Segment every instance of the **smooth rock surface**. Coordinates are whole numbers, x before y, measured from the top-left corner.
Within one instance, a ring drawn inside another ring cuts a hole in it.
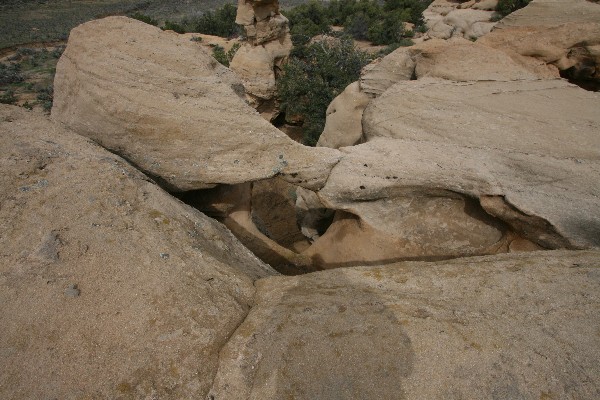
[[[337,148],[354,145],[360,142],[362,135],[362,127],[361,123],[364,110],[371,99],[369,95],[360,90],[359,82],[354,82],[346,87],[344,91],[333,100],[328,107],[326,113],[326,123],[323,131],[317,143],[317,147],[324,147]]]
[[[110,17],[80,25],[71,32],[67,47],[58,64],[54,87],[53,119],[64,124],[79,134],[92,138],[103,146],[123,156],[172,191],[182,191],[212,187],[219,183],[236,184],[280,175],[292,182],[315,189],[323,185],[330,169],[338,160],[338,153],[330,149],[311,149],[294,142],[266,121],[243,100],[243,86],[231,71],[221,65],[196,44],[184,36],[166,32],[144,23],[123,17]]]
[[[472,258],[433,263],[406,262],[382,267],[347,268],[295,277],[268,278],[257,281],[257,304],[221,352],[219,371],[211,392],[213,399],[412,399],[520,399],[571,398],[594,400],[599,394],[600,352],[599,323],[600,253],[560,251]]]
[[[253,301],[255,279],[276,273],[243,247],[225,227],[172,197],[123,160],[85,139],[53,124],[44,116],[11,106],[0,106],[0,113],[0,273],[0,397],[4,399],[149,398],[173,399],[200,398],[206,395],[216,371],[219,350],[245,316]]]

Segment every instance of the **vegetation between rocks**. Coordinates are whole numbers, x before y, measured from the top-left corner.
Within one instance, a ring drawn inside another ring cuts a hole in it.
[[[372,60],[370,55],[355,48],[353,42],[347,38],[334,42],[318,42],[302,47],[302,51],[291,58],[284,68],[284,72],[278,82],[278,96],[281,102],[281,109],[289,118],[302,120],[303,134],[303,140],[305,144],[314,146],[317,142],[325,124],[326,110],[330,102],[343,91],[345,87],[359,78],[361,69]]]
[[[44,111],[49,112],[52,106],[53,94],[53,80],[57,62],[64,50],[64,46],[56,46],[50,50],[46,48],[37,49],[29,48],[20,48],[4,62],[0,62],[0,103],[9,104],[17,104],[29,109],[40,106]]]

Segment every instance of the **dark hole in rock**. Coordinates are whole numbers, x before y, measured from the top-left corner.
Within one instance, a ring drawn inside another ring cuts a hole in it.
[[[542,248],[516,232],[509,226],[486,211],[478,200],[448,191],[436,191],[399,194],[391,198],[353,203],[358,214],[325,208],[316,193],[275,178],[261,181],[236,185],[220,185],[214,188],[175,194],[181,200],[225,224],[240,241],[261,260],[284,275],[294,275],[332,268],[363,265],[381,265],[399,261],[414,260],[432,261],[460,257],[516,251],[538,250]]]
[[[260,259],[281,273],[288,275],[294,275],[319,270],[313,265],[311,257],[306,257],[300,254],[311,246],[311,239],[317,237],[326,231],[333,217],[333,211],[328,212],[323,209],[313,212],[298,213],[296,205],[297,199],[297,187],[280,179],[274,178],[261,181],[236,185],[220,185],[214,188],[172,194],[207,215],[226,225],[239,240]],[[301,226],[303,220],[306,226]]]
[[[595,79],[588,74],[582,73],[582,71],[576,67],[572,67],[565,70],[560,71],[560,76],[565,79],[566,79],[571,83],[576,85],[586,90],[596,92],[600,91],[600,80]]]

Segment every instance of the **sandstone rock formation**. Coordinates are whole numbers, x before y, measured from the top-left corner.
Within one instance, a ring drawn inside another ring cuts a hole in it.
[[[246,90],[254,106],[258,108],[264,101],[272,99],[276,91],[276,84],[275,79],[278,72],[286,61],[293,45],[290,37],[287,18],[279,13],[279,0],[239,0],[236,19],[236,23],[240,25],[245,29],[247,41],[238,51],[231,62],[231,69],[242,78]]]
[[[364,110],[371,99],[366,93],[361,91],[358,82],[354,82],[345,88],[345,90],[331,102],[326,111],[327,116],[326,125],[316,145],[322,147],[336,148],[354,145],[360,141],[362,134],[362,128],[361,123]]]
[[[497,0],[486,0],[479,2],[471,1],[463,2],[444,0],[434,0],[423,13],[423,17],[426,23],[428,30],[424,36],[425,41],[430,38],[447,39],[454,37],[463,37],[467,39],[475,39],[484,35],[489,32],[494,27],[495,23],[491,22],[497,2]]]
[[[586,80],[595,82],[596,88],[600,85],[600,5],[586,0],[534,0],[528,6],[513,13],[503,19],[490,34],[477,41],[485,45],[501,49],[510,49],[522,55],[535,57],[564,71],[565,76],[577,80]]]
[[[534,78],[531,74],[516,65],[502,76],[501,69],[496,67],[483,68],[481,76],[489,80],[463,82],[427,78],[397,83],[369,103],[362,117],[364,145],[341,149],[345,155],[334,168],[324,188],[317,193],[324,209],[340,210],[330,228],[304,254],[325,268],[408,259],[432,259],[540,248],[584,248],[600,246],[599,192],[600,124],[597,111],[600,107],[600,97],[561,80],[544,80],[502,81],[507,78]],[[454,77],[460,79],[460,67],[456,67]],[[445,73],[453,74],[451,67]]]
[[[110,17],[81,25],[72,31],[66,49],[57,66],[52,117],[82,135],[92,138],[103,146],[121,155],[173,191],[181,191],[212,187],[216,184],[236,184],[280,175],[294,183],[315,189],[322,186],[332,165],[338,161],[338,152],[327,149],[313,150],[297,144],[260,117],[243,99],[243,87],[231,71],[221,65],[196,44],[177,34],[166,33],[155,27],[125,17]]]
[[[221,353],[219,370],[210,394],[212,399],[404,399],[563,398],[594,399],[600,389],[596,378],[600,373],[600,339],[597,334],[600,281],[599,252],[539,252],[525,255],[507,255],[456,260],[436,263],[401,263],[382,267],[341,269],[295,277],[274,277],[257,281],[257,303]]]
[[[397,82],[426,77],[434,77],[457,81],[502,81],[533,80],[545,78],[557,78],[558,74],[541,62],[529,57],[524,57],[509,50],[503,51],[459,38],[449,40],[433,39],[410,47],[400,48],[386,56],[366,66],[363,70],[359,82],[351,85],[331,103],[327,113],[326,125],[317,145],[336,148],[358,144],[362,136],[362,114],[371,98],[380,95]]]
[[[216,372],[218,352],[244,318],[253,301],[253,280],[276,273],[247,250],[221,225],[172,197],[123,160],[85,139],[50,123],[45,117],[11,106],[1,106],[0,111],[0,233],[0,302],[0,398],[201,398],[206,394]]]

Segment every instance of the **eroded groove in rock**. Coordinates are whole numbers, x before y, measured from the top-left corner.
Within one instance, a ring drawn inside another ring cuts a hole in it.
[[[384,198],[356,201],[345,205],[342,211],[336,211],[335,218],[326,232],[314,242],[312,246],[303,253],[312,258],[315,265],[322,268],[335,268],[362,265],[382,265],[404,260],[438,260],[477,255],[502,253],[510,251],[528,251],[542,249],[525,239],[516,231],[511,229],[500,219],[492,217],[481,208],[476,200],[463,195],[442,190],[418,190],[390,193]]]
[[[291,208],[295,191],[295,186],[275,180],[262,182],[248,183],[237,185],[221,185],[212,189],[194,191],[178,194],[180,199],[221,222],[250,250],[260,259],[281,273],[292,275],[314,271],[312,260],[300,253],[309,244],[299,231],[296,221],[295,209]],[[260,196],[267,196],[263,200]],[[254,189],[255,184],[258,188]]]
[[[557,249],[561,248],[572,249],[578,248],[562,235],[547,221],[535,215],[527,215],[508,202],[504,196],[481,196],[479,200],[481,205],[485,211],[503,221],[530,240],[547,249]]]

